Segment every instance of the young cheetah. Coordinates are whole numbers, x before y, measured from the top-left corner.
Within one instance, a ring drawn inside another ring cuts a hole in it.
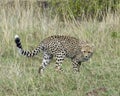
[[[41,51],[43,51],[43,58],[42,63],[39,69],[39,73],[42,73],[43,71],[50,62],[52,59],[54,55],[56,59],[56,65],[55,63],[56,70],[62,70],[62,63],[65,57],[67,57],[71,59],[73,65],[73,69],[76,71],[79,71],[79,66],[80,68],[81,62],[83,62],[89,60],[90,56],[91,57],[93,53],[93,45],[90,44],[85,41],[82,41],[74,37],[66,36],[61,36],[57,35],[51,36],[46,38],[42,41],[41,42],[37,48],[31,51],[27,51],[22,48],[22,45],[20,39],[18,35],[16,35],[15,38],[15,42],[19,52],[21,52],[19,53],[28,57],[32,57],[36,55]]]

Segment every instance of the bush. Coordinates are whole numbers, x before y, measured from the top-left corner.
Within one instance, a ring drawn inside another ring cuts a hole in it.
[[[102,19],[101,17],[106,16],[106,13],[110,12],[114,12],[120,8],[120,1],[118,0],[65,0],[67,1],[59,0],[60,1],[56,0],[51,0],[48,2],[52,5],[52,9],[54,10],[52,10],[54,14],[60,14],[58,15],[62,18],[66,17],[67,18],[74,18],[78,19],[82,18],[83,19],[85,17],[89,18],[93,18]]]

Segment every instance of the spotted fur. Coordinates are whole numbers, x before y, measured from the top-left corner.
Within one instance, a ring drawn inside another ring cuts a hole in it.
[[[39,46],[35,49],[31,51],[27,51],[23,49],[20,39],[18,35],[16,35],[15,38],[15,42],[18,49],[19,53],[28,57],[32,57],[36,55],[41,51],[43,51],[43,59],[42,64],[39,69],[39,73],[43,72],[43,71],[50,62],[52,59],[54,55],[56,59],[56,65],[55,63],[56,70],[62,70],[62,63],[65,57],[67,57],[71,59],[73,65],[73,69],[76,71],[79,71],[79,66],[80,68],[81,62],[83,62],[89,60],[90,56],[91,57],[93,53],[93,46],[89,44],[87,43],[89,42],[83,41],[82,41],[74,37],[66,36],[61,36],[57,35],[51,36],[47,38],[46,38],[42,41],[40,42]]]

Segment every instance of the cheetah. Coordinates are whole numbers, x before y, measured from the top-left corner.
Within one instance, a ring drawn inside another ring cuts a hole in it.
[[[93,45],[88,43],[87,41],[83,41],[78,39],[74,37],[61,35],[55,35],[48,37],[41,41],[38,47],[33,50],[29,51],[24,50],[21,43],[20,39],[18,35],[16,35],[15,38],[15,42],[19,52],[21,54],[28,57],[32,57],[36,55],[40,52],[42,51],[43,53],[43,58],[41,66],[39,67],[39,71],[37,72],[42,73],[43,73],[43,71],[53,58],[54,57],[56,58],[55,69],[59,71],[60,71],[64,70],[62,68],[62,62],[63,62],[65,57],[70,58],[72,62],[73,68],[76,72],[79,72],[80,67],[81,63],[89,60],[93,54],[94,48],[93,48],[94,46]]]

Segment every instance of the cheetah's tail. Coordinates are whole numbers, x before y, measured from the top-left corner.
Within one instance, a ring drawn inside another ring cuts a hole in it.
[[[22,48],[22,45],[20,39],[18,35],[15,35],[15,42],[19,52],[21,54],[28,57],[33,57],[33,56],[38,54],[39,53],[41,49],[40,50],[40,46],[39,46],[35,49],[31,51],[27,51]]]

